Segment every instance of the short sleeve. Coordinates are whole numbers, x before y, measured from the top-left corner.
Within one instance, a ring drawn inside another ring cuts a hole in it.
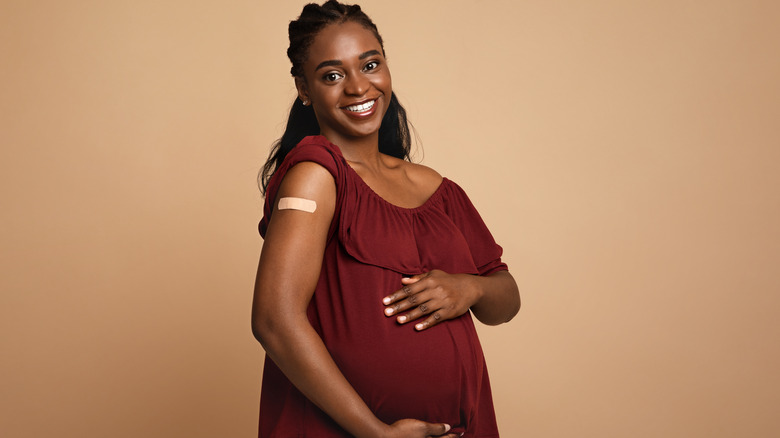
[[[502,247],[498,245],[478,212],[462,188],[452,181],[448,185],[444,208],[448,215],[460,230],[468,244],[475,264],[480,275],[488,275],[501,270],[508,270],[507,266],[501,259],[503,252]]]
[[[277,193],[286,174],[292,167],[302,162],[313,162],[325,167],[334,178],[338,187],[343,187],[342,181],[344,177],[343,166],[346,165],[340,151],[323,137],[319,136],[310,136],[305,138],[288,153],[280,166],[276,170],[270,179],[267,187],[264,208],[264,215],[258,226],[260,234],[264,238],[270,221]],[[334,229],[332,224],[329,236],[333,234]],[[342,195],[337,193],[337,204]],[[334,216],[334,224],[338,222]]]

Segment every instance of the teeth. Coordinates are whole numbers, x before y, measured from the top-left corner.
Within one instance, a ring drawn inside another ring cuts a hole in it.
[[[348,106],[345,108],[349,111],[354,112],[361,112],[366,111],[372,108],[375,103],[375,100],[373,100],[363,104]]]

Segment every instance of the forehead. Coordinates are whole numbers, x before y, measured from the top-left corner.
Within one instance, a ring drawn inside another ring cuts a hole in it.
[[[344,22],[346,23],[328,25],[317,34],[310,47],[307,61],[311,64],[316,65],[325,60],[338,60],[345,61],[351,58],[357,58],[362,54],[370,50],[376,50],[382,53],[382,47],[372,32],[356,22]]]

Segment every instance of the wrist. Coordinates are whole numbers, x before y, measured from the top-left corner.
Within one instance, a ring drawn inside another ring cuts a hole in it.
[[[386,436],[390,428],[391,427],[371,414],[371,419],[365,422],[356,430],[351,431],[356,438],[382,438]]]
[[[487,284],[486,278],[478,275],[471,275],[467,274],[471,280],[473,301],[470,307],[478,306],[487,293]]]
[[[388,424],[382,422],[375,418],[367,428],[364,434],[355,435],[359,438],[382,438],[387,436],[390,428]]]

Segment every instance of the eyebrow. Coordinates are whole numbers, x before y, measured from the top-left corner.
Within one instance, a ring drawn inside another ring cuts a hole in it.
[[[315,71],[325,67],[332,66],[339,66],[343,65],[342,61],[338,60],[326,60],[317,65]],[[358,59],[362,60],[371,56],[380,55],[381,53],[377,50],[369,50],[359,55]]]

